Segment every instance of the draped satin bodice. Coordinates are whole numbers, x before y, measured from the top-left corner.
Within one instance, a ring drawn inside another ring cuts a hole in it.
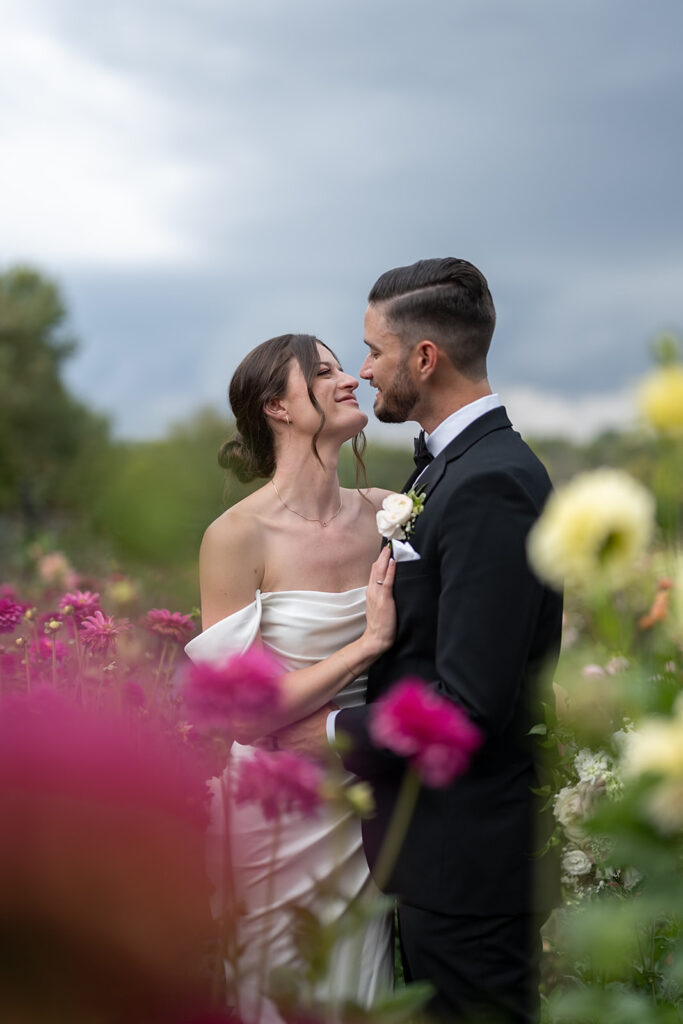
[[[260,633],[261,641],[276,657],[287,671],[305,668],[329,656],[361,635],[365,627],[365,608],[366,586],[342,592],[328,592],[297,590],[265,592],[257,591],[252,603],[214,624],[186,645],[185,651],[193,661],[218,661],[232,653],[241,653],[251,645]],[[340,691],[334,700],[341,708],[362,704],[365,698],[366,676],[361,676]]]

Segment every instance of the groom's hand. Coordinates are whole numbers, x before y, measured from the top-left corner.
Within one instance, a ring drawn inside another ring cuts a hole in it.
[[[304,756],[320,759],[324,759],[329,749],[327,737],[326,726],[328,715],[338,707],[334,704],[329,703],[305,718],[291,724],[277,731],[274,735],[278,749],[286,750]]]

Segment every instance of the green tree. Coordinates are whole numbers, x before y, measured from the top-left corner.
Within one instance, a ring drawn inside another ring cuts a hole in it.
[[[63,364],[76,351],[76,345],[65,329],[66,312],[57,284],[30,267],[13,267],[0,276],[0,510],[11,515],[20,515],[28,534],[40,523],[48,509],[69,507],[79,500],[77,483],[84,461],[91,461],[93,445],[100,446],[108,441],[108,426],[105,418],[95,414],[69,393],[61,377]]]

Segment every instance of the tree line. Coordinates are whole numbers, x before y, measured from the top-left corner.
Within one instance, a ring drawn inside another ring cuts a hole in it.
[[[169,572],[194,565],[202,533],[208,523],[260,482],[247,486],[227,477],[217,464],[216,451],[232,430],[232,420],[213,409],[203,409],[170,429],[162,440],[129,442],[114,439],[107,418],[71,394],[63,379],[63,367],[78,349],[69,331],[67,311],[56,282],[30,267],[13,267],[0,275],[0,582],[18,569],[27,544],[46,533],[81,565],[96,555],[112,564],[154,567],[167,578]],[[564,439],[529,439],[557,484],[579,471],[604,464],[623,467],[651,486],[657,441],[640,435],[611,432],[581,446]],[[376,486],[399,489],[413,466],[409,449],[369,444],[365,456],[369,479]],[[339,472],[344,486],[354,486],[356,472],[348,445],[343,449]],[[683,478],[683,464],[672,472],[672,488]]]

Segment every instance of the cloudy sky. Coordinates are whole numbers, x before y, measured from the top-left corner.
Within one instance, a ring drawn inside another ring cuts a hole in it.
[[[468,257],[486,273],[499,312],[490,375],[522,430],[567,430],[582,436],[603,425],[630,419],[632,384],[648,365],[648,344],[659,331],[683,327],[683,60],[683,6],[679,0],[433,0],[219,0],[121,0],[107,5],[84,0],[0,0],[0,268],[27,261],[59,280],[82,348],[67,372],[71,384],[92,406],[111,413],[118,436],[156,436],[204,403],[223,408],[228,377],[245,351],[269,336],[287,331],[316,332],[353,371],[362,360],[362,316],[369,287],[383,270],[428,256]],[[362,383],[363,403],[370,409],[371,391]]]

